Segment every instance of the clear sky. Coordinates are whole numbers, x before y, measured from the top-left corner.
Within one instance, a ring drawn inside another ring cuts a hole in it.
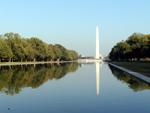
[[[0,0],[0,34],[3,34],[7,32],[15,32],[19,33],[25,37],[37,36],[48,43],[54,43],[52,44],[58,43],[63,45],[68,48],[73,49],[77,51],[83,55],[95,55],[95,33],[96,25],[99,24],[100,28],[100,50],[103,55],[107,55],[111,49],[112,46],[117,42],[125,39],[134,32],[150,33],[150,0]]]

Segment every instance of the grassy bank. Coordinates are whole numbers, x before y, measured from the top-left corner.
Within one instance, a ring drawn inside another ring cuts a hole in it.
[[[76,62],[75,60],[73,61],[49,61],[45,62],[47,61],[34,62],[0,62],[0,66],[4,66],[15,65],[26,65],[39,64],[46,64],[59,63],[63,63]]]
[[[150,76],[150,62],[112,62],[112,63],[117,65],[120,66],[124,67],[130,70],[141,73],[145,75]]]

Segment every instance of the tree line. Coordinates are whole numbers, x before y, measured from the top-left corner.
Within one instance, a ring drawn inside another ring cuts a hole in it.
[[[109,58],[113,61],[135,61],[146,60],[150,60],[150,34],[145,35],[140,33],[134,33],[130,36],[129,36],[127,40],[123,41],[122,41],[118,43],[114,46],[109,54]]]
[[[76,51],[67,49],[61,45],[59,44],[55,44],[55,45],[44,42],[38,38],[36,37],[27,38],[23,38],[22,36],[17,33],[7,33],[3,35],[0,35],[0,61],[10,61],[8,62],[15,61],[21,61],[19,62],[26,61],[50,61],[63,60],[67,61],[72,60],[74,60],[78,58],[78,54]]]

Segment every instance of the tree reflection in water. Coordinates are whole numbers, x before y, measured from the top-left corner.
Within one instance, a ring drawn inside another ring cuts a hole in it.
[[[28,87],[36,88],[40,86],[47,81],[50,80],[56,79],[56,80],[61,78],[65,76],[67,73],[76,71],[78,68],[78,63],[65,63],[63,64],[50,64],[40,65],[32,66],[34,65],[10,66],[6,66],[0,67],[0,91],[5,93],[9,95],[13,95],[19,93],[23,88]]]
[[[123,83],[127,83],[130,88],[134,90],[133,91],[137,92],[138,91],[146,90],[147,88],[147,90],[150,89],[150,84],[147,83],[139,79],[128,74],[127,73],[120,70],[110,65],[109,66],[109,67],[113,75],[119,80],[125,82]]]

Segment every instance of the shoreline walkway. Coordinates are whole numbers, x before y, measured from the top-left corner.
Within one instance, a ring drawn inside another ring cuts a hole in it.
[[[20,65],[31,65],[44,64],[55,64],[68,63],[72,63],[76,61],[48,61],[46,62],[8,62],[0,63],[0,66],[7,66]]]
[[[116,65],[112,63],[107,63],[110,64],[112,66],[113,66],[131,75],[144,81],[150,84],[150,77],[148,77],[140,73],[132,71],[120,66]]]

